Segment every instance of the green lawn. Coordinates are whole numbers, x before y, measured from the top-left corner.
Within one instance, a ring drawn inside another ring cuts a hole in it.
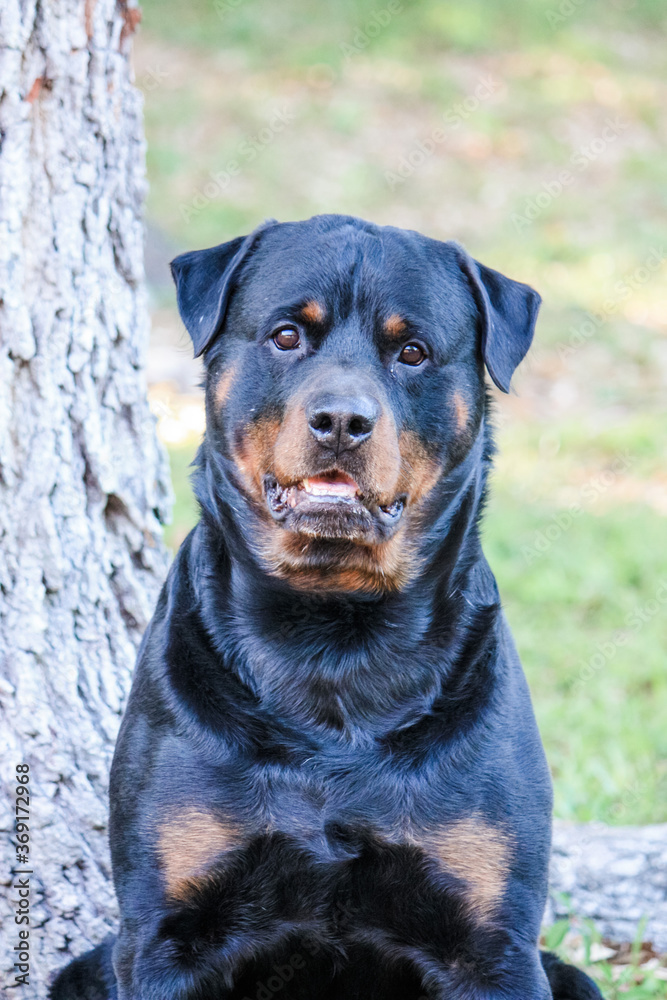
[[[486,547],[524,663],[555,782],[557,816],[622,824],[667,821],[667,671],[667,606],[660,600],[667,577],[667,241],[667,164],[663,149],[667,129],[667,10],[663,0],[497,0],[399,0],[340,0],[316,7],[304,0],[192,0],[147,0],[135,54],[137,81],[144,91],[150,188],[148,215],[178,250],[210,245],[248,231],[269,215],[287,220],[335,210],[461,240],[481,260],[537,287],[544,299],[535,346],[515,381],[516,394],[497,401],[500,451],[485,528]],[[177,546],[195,515],[185,477],[195,442],[171,448],[177,503],[169,538]],[[644,977],[643,985],[618,984],[609,996],[665,996],[664,983]]]
[[[667,18],[659,0],[605,5],[604,18],[595,4],[571,5],[569,17],[552,0],[472,0],[444,5],[434,0],[386,4],[339,2],[322,7],[315,18],[305,0],[271,4],[266,0],[197,0],[185,7],[174,0],[147,0],[137,50],[137,77],[145,92],[151,220],[182,248],[210,244],[248,229],[268,214],[287,219],[327,210],[349,211],[465,240],[483,259],[535,284],[545,297],[535,347],[516,379],[517,394],[497,401],[500,452],[485,529],[486,546],[529,677],[555,781],[558,816],[624,822],[666,821],[667,607],[655,597],[667,577],[667,393],[667,309],[665,305],[667,176],[659,138],[667,132],[667,51],[659,30]],[[170,542],[178,544],[196,514],[186,478],[194,443],[171,449],[177,501]],[[446,119],[447,139],[394,187],[385,178]],[[567,168],[575,178],[527,224],[520,221],[533,202]],[[239,172],[225,180],[231,159],[239,161]]]

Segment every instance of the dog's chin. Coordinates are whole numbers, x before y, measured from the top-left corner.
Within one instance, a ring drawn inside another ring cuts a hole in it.
[[[387,505],[383,505],[364,495],[357,483],[344,473],[329,472],[286,485],[279,483],[275,477],[267,475],[264,480],[264,491],[267,507],[272,518],[286,530],[316,539],[349,541],[369,545],[388,540],[398,527],[405,507],[405,497],[398,497]]]

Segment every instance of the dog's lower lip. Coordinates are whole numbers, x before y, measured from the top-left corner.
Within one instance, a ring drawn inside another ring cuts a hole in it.
[[[403,494],[388,504],[382,505],[364,498],[361,490],[355,480],[345,474],[336,471],[313,475],[290,485],[281,485],[273,475],[267,475],[263,481],[268,509],[275,521],[282,522],[293,515],[298,518],[309,517],[321,518],[338,517],[359,518],[361,523],[370,516],[384,530],[393,529],[400,520],[408,498]]]
[[[404,510],[407,498],[403,496],[396,498],[390,505],[379,505],[379,511],[387,518],[393,520],[397,520]]]

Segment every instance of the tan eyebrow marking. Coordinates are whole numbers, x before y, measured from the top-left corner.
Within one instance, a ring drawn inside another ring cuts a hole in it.
[[[406,329],[406,324],[402,317],[398,314],[392,314],[385,320],[384,329],[387,335],[392,338],[399,337]]]
[[[326,310],[320,303],[315,300],[311,300],[305,304],[301,311],[301,315],[306,321],[315,323],[323,320],[326,314]]]

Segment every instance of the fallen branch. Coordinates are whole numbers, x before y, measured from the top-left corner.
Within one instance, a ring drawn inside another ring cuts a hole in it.
[[[641,918],[647,919],[643,937],[660,952],[667,952],[667,824],[631,827],[609,827],[601,823],[578,824],[555,821],[551,867],[551,897],[547,911],[546,923],[550,923],[571,913],[592,920],[600,933],[606,938],[616,941],[634,941]]]

